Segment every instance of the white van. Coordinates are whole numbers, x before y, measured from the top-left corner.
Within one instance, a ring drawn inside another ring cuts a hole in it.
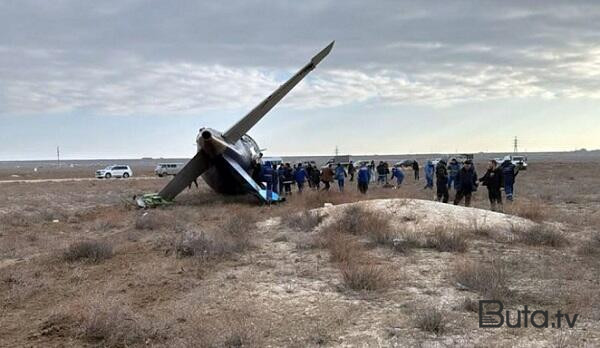
[[[183,164],[181,163],[159,163],[155,169],[154,173],[160,177],[161,177],[169,175],[175,175],[183,168]]]

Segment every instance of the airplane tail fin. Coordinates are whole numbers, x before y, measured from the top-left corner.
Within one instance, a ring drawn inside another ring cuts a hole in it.
[[[312,58],[310,62],[301,69],[292,77],[282,85],[227,131],[223,135],[224,139],[230,143],[234,143],[238,140],[245,134],[269,111],[294,87],[315,68],[317,64],[329,54],[333,46],[335,41],[332,41],[331,43]]]

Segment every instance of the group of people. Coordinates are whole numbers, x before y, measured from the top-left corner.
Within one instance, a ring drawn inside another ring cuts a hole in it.
[[[515,179],[518,173],[518,169],[512,162],[509,156],[506,156],[500,164],[495,160],[490,160],[483,176],[479,179],[473,164],[472,160],[466,160],[462,165],[454,158],[447,164],[447,158],[441,158],[434,167],[432,161],[428,161],[425,167],[426,183],[425,188],[433,189],[433,181],[435,175],[437,200],[446,203],[449,201],[449,191],[452,187],[456,192],[453,204],[458,205],[464,199],[466,207],[470,206],[473,192],[477,191],[479,183],[487,187],[488,192],[488,196],[492,210],[502,210],[502,198],[501,189],[504,189],[507,200],[512,201],[513,199]]]
[[[352,182],[357,178],[358,189],[361,193],[366,194],[371,183],[388,187],[400,188],[404,180],[405,174],[401,166],[390,166],[385,162],[381,161],[376,166],[375,161],[367,162],[361,162],[359,166],[355,166],[353,162],[349,163],[347,169],[340,163],[327,165],[321,168],[309,163],[305,165],[301,163],[294,165],[287,163],[275,164],[268,161],[263,163],[257,162],[253,174],[253,179],[265,187],[268,193],[273,192],[283,195],[288,195],[292,193],[292,185],[296,186],[298,192],[303,192],[305,185],[314,190],[329,190],[332,182],[337,182],[339,191],[343,193],[347,177]],[[426,181],[425,189],[433,189],[435,179],[437,200],[445,203],[449,202],[451,188],[456,191],[453,203],[458,206],[463,200],[466,207],[470,206],[473,193],[477,191],[479,183],[487,187],[488,195],[492,210],[502,210],[502,201],[501,188],[505,190],[506,200],[513,201],[514,183],[519,170],[507,155],[501,164],[493,160],[489,161],[485,174],[479,179],[472,160],[468,159],[461,164],[455,157],[448,162],[448,157],[439,160],[435,166],[431,160],[426,162],[424,169]],[[416,160],[411,163],[414,174],[414,180],[419,181],[419,165]]]

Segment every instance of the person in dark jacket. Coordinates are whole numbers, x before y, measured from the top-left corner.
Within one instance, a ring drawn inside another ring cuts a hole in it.
[[[278,194],[282,191],[279,190],[279,174],[277,168],[277,166],[274,162],[272,165],[272,169],[273,187],[273,191]]]
[[[310,179],[312,182],[312,188],[318,191],[320,188],[320,179],[321,175],[320,171],[316,165],[312,170]]]
[[[290,164],[291,163],[286,163],[284,167],[284,182],[283,180],[285,190],[285,194],[288,195],[292,193],[291,190],[291,186],[294,180],[294,177],[292,168]]]
[[[354,176],[356,172],[356,169],[353,163],[353,161],[350,161],[348,168],[348,174],[350,177],[349,181],[352,182],[354,180]]]
[[[449,191],[451,189],[453,184],[454,184],[454,189],[457,190],[457,184],[456,180],[458,173],[460,169],[460,165],[456,159],[452,157],[452,159],[448,165],[448,175],[449,173],[448,187]]]
[[[501,168],[497,167],[497,162],[494,160],[490,160],[488,164],[488,168],[484,176],[479,179],[483,186],[487,186],[489,200],[491,205],[491,211],[502,211],[502,203],[501,188],[503,185],[503,177]]]
[[[365,162],[362,162],[357,174],[358,189],[362,194],[366,194],[368,190],[368,186],[371,179],[371,173]]]
[[[302,166],[302,163],[299,163],[296,167],[295,171],[294,172],[294,178],[296,182],[298,189],[300,193],[303,191],[304,185],[306,178],[307,175],[305,170]]]
[[[447,204],[449,199],[448,186],[448,175],[446,159],[444,157],[438,161],[435,171],[436,177],[437,200]]]
[[[378,186],[379,184],[383,184],[386,182],[387,176],[385,172],[386,170],[383,161],[380,161],[376,168],[377,174],[378,175],[377,182]]]
[[[285,167],[283,163],[281,163],[278,168],[277,170],[278,178],[279,190],[279,194],[283,194],[284,192],[285,171]]]
[[[257,159],[252,165],[253,170],[252,171],[252,179],[262,188],[264,188],[262,182],[263,182],[263,178],[262,171],[263,170],[261,161]]]
[[[464,161],[464,166],[459,172],[457,176],[458,189],[454,201],[454,205],[458,205],[464,196],[465,202],[465,206],[469,208],[471,201],[472,193],[477,190],[478,183],[477,182],[477,174],[474,168],[473,164],[471,160]]]
[[[334,177],[334,173],[331,167],[330,163],[328,166],[322,169],[321,174],[321,180],[324,184],[325,186],[323,190],[328,191],[330,188],[330,183],[333,181]]]
[[[310,163],[308,163],[305,170],[307,175],[307,181],[309,188],[312,188],[312,179],[311,181],[312,173],[313,169],[314,169]]]
[[[419,165],[417,161],[418,160],[414,160],[412,164],[412,168],[414,172],[414,177],[415,181],[418,181],[419,179]]]
[[[503,176],[505,196],[508,201],[513,201],[514,189],[514,185],[515,179],[518,173],[518,169],[516,167],[512,162],[510,156],[506,156],[503,161],[501,168]]]

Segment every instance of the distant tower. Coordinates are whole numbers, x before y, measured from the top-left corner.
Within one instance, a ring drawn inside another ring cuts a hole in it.
[[[334,152],[335,150],[335,154],[336,158],[338,157],[339,153],[339,149],[337,145],[336,146]]]
[[[514,147],[513,151],[514,153],[518,153],[518,139],[516,135],[514,138]]]
[[[60,150],[58,145],[56,149],[57,157],[57,166],[60,167]]]

